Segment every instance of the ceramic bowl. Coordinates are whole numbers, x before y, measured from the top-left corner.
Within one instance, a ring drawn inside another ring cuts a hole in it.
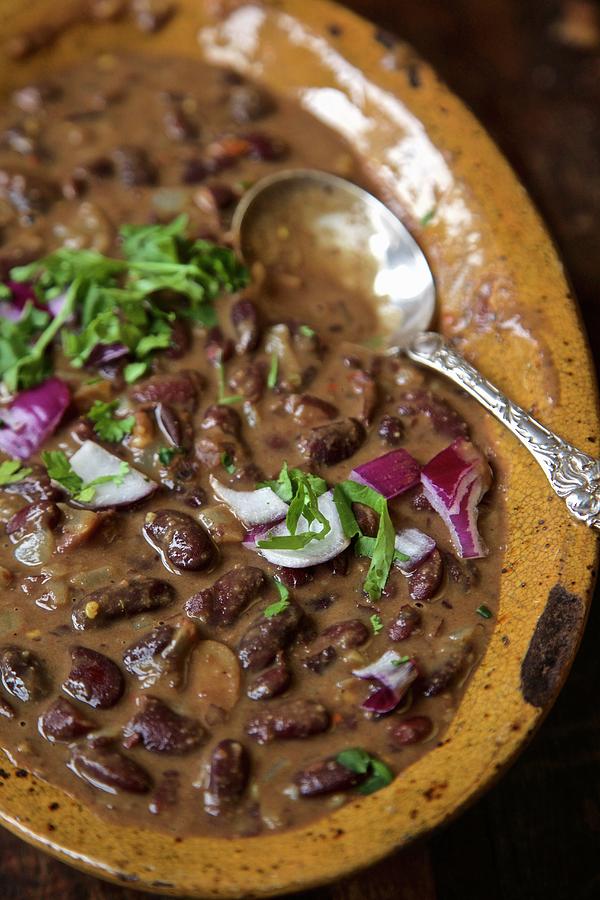
[[[17,66],[0,57],[3,89],[101,50],[125,49],[152,54],[183,54],[234,67],[297,101],[349,140],[379,186],[381,194],[413,230],[428,255],[438,283],[441,330],[457,338],[464,353],[503,390],[572,442],[593,454],[598,428],[596,388],[586,339],[559,260],[523,188],[477,121],[405,44],[378,37],[374,26],[336,5],[318,0],[285,0],[264,4],[178,0],[179,13],[165,29],[150,38],[125,24],[77,25],[47,49]],[[560,691],[581,637],[593,583],[597,544],[595,535],[572,520],[527,452],[499,425],[489,423],[505,493],[507,537],[501,584],[500,612],[491,640],[443,742],[403,773],[388,789],[352,802],[307,828],[234,840],[194,837],[181,842],[154,832],[107,823],[63,793],[3,763],[0,793],[0,820],[22,838],[95,875],[148,890],[199,897],[264,897],[321,884],[366,866],[447,821],[498,777],[527,741]],[[0,26],[3,40],[38,21],[54,22],[67,6],[54,0],[2,0]]]

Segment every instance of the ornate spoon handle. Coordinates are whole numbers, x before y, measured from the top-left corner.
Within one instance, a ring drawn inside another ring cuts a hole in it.
[[[552,487],[558,496],[564,499],[569,510],[575,518],[591,527],[600,528],[600,462],[576,448],[543,426],[522,408],[510,400],[463,358],[436,333],[425,332],[416,336],[406,350],[409,357],[414,361],[448,377],[474,397],[512,432],[531,453],[543,469]]]

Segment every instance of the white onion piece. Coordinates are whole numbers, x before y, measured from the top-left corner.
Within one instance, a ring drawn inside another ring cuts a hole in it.
[[[93,499],[86,506],[96,509],[131,505],[147,497],[156,490],[157,484],[131,467],[120,483],[108,482],[97,485]],[[86,440],[70,459],[71,468],[86,484],[101,476],[114,475],[119,473],[122,460],[93,441]]]
[[[401,531],[396,535],[395,542],[395,549],[400,553],[409,557],[409,559],[405,561],[394,560],[394,564],[401,570],[403,574],[411,574],[424,560],[428,558],[436,547],[436,542],[430,537],[416,528],[409,528]]]
[[[330,525],[330,532],[321,540],[313,540],[302,549],[294,550],[272,550],[245,543],[272,564],[289,568],[303,568],[313,566],[331,560],[342,552],[350,543],[344,532],[331,490],[318,497],[318,508],[328,521]],[[268,530],[267,534],[256,535],[255,540],[260,540],[269,537],[290,535],[285,522],[281,522]],[[304,517],[300,517],[297,528],[296,533],[305,533],[308,529],[308,523]],[[318,531],[323,527],[319,522],[312,522],[311,530]]]
[[[239,491],[228,488],[211,474],[209,481],[215,496],[226,504],[237,517],[248,527],[280,521],[287,515],[288,505],[269,487],[265,487],[252,491]]]

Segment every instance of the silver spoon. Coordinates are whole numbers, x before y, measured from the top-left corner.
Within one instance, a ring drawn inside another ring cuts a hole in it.
[[[435,312],[436,294],[433,276],[422,250],[396,216],[371,194],[342,178],[314,169],[285,170],[260,180],[244,194],[235,211],[232,226],[241,253],[248,264],[259,261],[268,267],[278,267],[283,271],[299,270],[308,277],[313,272],[340,279],[350,288],[368,292],[375,297],[383,345],[389,353],[405,352],[412,361],[443,374],[475,398],[516,436],[540,464],[556,494],[564,499],[571,514],[586,525],[600,529],[600,462],[557,436],[498,390],[435,332],[427,331]]]

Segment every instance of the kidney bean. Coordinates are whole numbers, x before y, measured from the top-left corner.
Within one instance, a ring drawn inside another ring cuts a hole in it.
[[[217,366],[231,359],[234,352],[234,344],[232,340],[224,335],[222,331],[217,325],[208,330],[205,342],[205,353],[208,360],[213,366]]]
[[[311,429],[308,433],[301,437],[298,445],[301,453],[313,463],[330,466],[340,462],[352,456],[364,440],[366,435],[364,427],[357,419],[347,418]]]
[[[196,627],[188,619],[182,619],[174,625],[160,624],[132,645],[125,651],[123,659],[126,669],[140,679],[143,687],[150,687],[164,677],[171,688],[181,688],[185,683],[190,655],[199,638]]]
[[[151,545],[160,552],[162,556],[179,569],[187,571],[199,571],[213,566],[217,556],[216,547],[203,527],[189,515],[176,510],[162,509],[147,515],[143,529],[144,535]]]
[[[1,486],[4,493],[15,494],[22,497],[27,503],[34,504],[39,502],[52,501],[60,498],[60,491],[53,486],[45,468],[44,467],[34,464],[30,466],[32,470],[30,474],[20,481],[15,483]]]
[[[450,654],[424,681],[422,687],[422,692],[425,697],[431,697],[436,696],[446,690],[464,669],[468,662],[472,651],[467,643],[463,648]]]
[[[6,524],[6,531],[8,535],[40,529],[49,530],[54,530],[58,525],[61,519],[61,511],[53,501],[45,500],[29,504],[13,515]]]
[[[0,172],[0,197],[8,202],[16,212],[30,216],[46,212],[61,196],[60,186],[55,182],[25,170],[2,168]]]
[[[288,144],[279,137],[261,132],[251,132],[241,136],[242,141],[246,144],[245,154],[256,160],[269,162],[283,159],[288,153]]]
[[[39,700],[48,694],[50,686],[48,676],[44,665],[37,655],[29,650],[15,646],[6,646],[0,652],[0,676],[5,689],[12,695],[23,702]]]
[[[229,626],[235,622],[246,607],[259,595],[266,583],[265,575],[261,569],[251,566],[238,566],[219,578],[213,585],[203,589],[188,600],[185,605],[187,615],[212,627]]]
[[[318,425],[324,422],[330,421],[338,415],[338,410],[336,406],[318,397],[308,394],[292,394],[286,399],[285,408],[299,424],[310,427]]]
[[[194,202],[199,208],[210,215],[215,216],[221,211],[233,205],[237,198],[237,195],[230,186],[224,183],[213,182],[210,184],[204,184],[194,193]]]
[[[429,419],[435,431],[445,436],[452,438],[464,437],[468,436],[468,425],[458,412],[451,407],[445,400],[424,390],[416,390],[405,393],[400,399],[397,410],[401,416],[409,416],[422,415]]]
[[[348,573],[350,565],[350,554],[349,550],[345,550],[327,564],[327,565],[333,576],[345,577]]]
[[[158,403],[163,403],[171,406],[180,407],[193,411],[197,403],[202,382],[200,377],[195,371],[181,370],[170,374],[165,373],[153,376],[139,383],[133,388],[131,393],[132,399],[140,403],[154,405]]]
[[[435,549],[425,562],[423,562],[408,578],[408,583],[410,598],[416,601],[428,601],[435,595],[439,588],[443,577],[443,561],[439,550]]]
[[[396,447],[401,444],[405,433],[405,428],[400,418],[390,415],[384,415],[380,421],[378,428],[378,434],[383,443],[391,447]]]
[[[39,717],[38,724],[40,733],[49,741],[69,742],[86,735],[97,726],[81,713],[79,709],[66,699],[60,697]]]
[[[181,446],[183,441],[183,429],[181,421],[175,410],[167,404],[159,403],[155,409],[155,415],[157,424],[162,434],[170,445],[177,447]]]
[[[112,152],[112,157],[118,178],[125,187],[135,187],[155,184],[157,179],[156,168],[149,158],[147,152],[144,148],[135,146],[122,146],[115,148]]]
[[[275,740],[304,739],[314,735],[324,733],[330,726],[330,716],[328,712],[320,703],[311,700],[297,699],[282,702],[275,706],[270,705],[262,709],[247,721],[246,733],[260,743],[265,743]]]
[[[238,657],[243,668],[253,670],[259,670],[268,666],[276,656],[278,652],[290,644],[298,630],[303,618],[303,611],[295,602],[291,602],[279,615],[268,618],[261,614],[244,634],[238,646]]]
[[[182,165],[181,178],[182,183],[188,185],[197,184],[201,182],[214,171],[214,167],[210,165],[203,159],[193,158],[184,161]]]
[[[104,738],[89,741],[84,745],[74,745],[71,749],[71,756],[68,766],[76,775],[95,787],[113,794],[119,791],[138,794],[147,793],[152,785],[152,781],[148,773],[140,765],[124,755],[113,747],[111,741]]]
[[[252,301],[246,298],[241,298],[235,302],[231,309],[231,320],[237,335],[236,352],[239,354],[244,354],[255,350],[260,342],[261,334],[261,329],[257,307]]]
[[[241,432],[242,421],[237,411],[229,406],[215,404],[207,408],[205,412],[201,423],[201,427],[206,430],[220,430],[223,434],[238,438]]]
[[[14,711],[8,702],[4,698],[0,697],[0,716],[10,719],[14,719]]]
[[[364,781],[366,774],[353,772],[332,758],[316,762],[294,775],[294,782],[298,786],[300,795],[304,797],[314,797],[336,792],[347,791]]]
[[[204,809],[210,815],[217,816],[229,811],[239,803],[244,793],[249,779],[250,765],[249,755],[243,745],[238,741],[227,739],[220,742],[214,749],[210,758],[207,787],[204,793]]]
[[[307,606],[312,610],[316,612],[320,612],[330,608],[337,599],[337,595],[335,594],[327,593],[308,601]]]
[[[277,566],[275,570],[279,580],[289,588],[296,589],[300,588],[312,581],[314,576],[312,568],[290,568]]]
[[[421,613],[415,608],[408,604],[404,604],[400,609],[395,621],[389,626],[388,633],[389,639],[395,642],[404,640],[410,637],[416,629],[420,626],[422,619]]]
[[[166,134],[169,139],[176,142],[180,142],[194,140],[198,135],[198,127],[186,113],[182,106],[179,98],[171,93],[166,93],[163,97],[166,104],[166,108],[163,118],[163,122]]]
[[[115,619],[130,617],[146,611],[162,608],[172,603],[175,598],[175,591],[171,584],[160,579],[139,577],[116,585],[99,589],[88,594],[78,601],[73,610],[72,623],[75,630],[85,630],[89,628],[103,627]]]
[[[123,730],[124,745],[128,749],[141,742],[148,751],[159,753],[184,754],[201,745],[207,737],[203,727],[195,720],[177,713],[159,698],[148,695],[137,700],[139,709]]]
[[[362,646],[369,640],[370,636],[369,630],[363,622],[357,619],[349,619],[333,624],[324,630],[319,637],[319,641],[323,640],[340,649],[344,650],[356,648]]]
[[[463,590],[467,591],[479,581],[480,573],[475,562],[471,560],[459,561],[451,552],[443,552],[443,558],[445,567],[449,580],[462,585]]]
[[[154,793],[148,807],[150,812],[155,815],[159,815],[177,806],[179,798],[180,780],[179,772],[173,770],[169,770],[165,772]]]
[[[352,509],[359,527],[364,534],[371,537],[376,537],[379,527],[380,515],[373,509],[366,505],[357,502],[352,504]]]
[[[289,686],[291,679],[291,673],[286,665],[283,657],[283,653],[278,653],[276,657],[275,663],[253,678],[249,684],[247,690],[247,696],[253,700],[270,699],[283,693]]]
[[[171,324],[171,333],[169,346],[162,351],[163,355],[171,359],[177,359],[182,357],[189,350],[191,343],[191,338],[189,328],[185,321],[180,318],[176,318]]]
[[[94,650],[81,646],[71,648],[72,666],[70,672],[62,686],[64,691],[75,699],[88,704],[94,708],[107,709],[115,705],[121,697],[124,689],[124,681],[121,671],[115,663],[104,655]]]
[[[253,361],[236,369],[231,375],[228,382],[230,389],[235,393],[240,395],[252,403],[257,403],[261,398],[265,390],[267,383],[267,368],[264,362],[260,361]]]
[[[333,646],[329,645],[321,650],[312,654],[304,660],[304,666],[317,674],[322,674],[325,668],[335,661],[337,658],[337,651]]]
[[[393,747],[400,748],[407,745],[418,743],[426,739],[431,733],[433,729],[433,724],[430,718],[426,716],[412,716],[395,723],[393,721],[388,730],[388,737],[390,742]]]
[[[230,93],[229,106],[231,116],[236,123],[243,124],[261,119],[274,111],[275,105],[270,95],[260,88],[249,84],[243,84],[233,87]]]

